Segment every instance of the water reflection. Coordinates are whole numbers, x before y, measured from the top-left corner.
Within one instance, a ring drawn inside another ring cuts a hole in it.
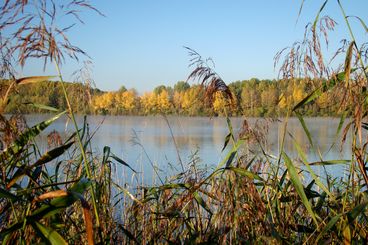
[[[144,151],[145,150],[152,161],[166,174],[170,174],[168,163],[179,167],[179,161],[177,155],[178,151],[184,163],[188,163],[192,155],[199,149],[198,154],[204,164],[216,166],[226,154],[226,150],[221,152],[224,143],[224,139],[228,132],[225,118],[190,117],[167,117],[178,149],[176,149],[170,130],[164,118],[160,116],[153,117],[117,116],[91,116],[87,118],[91,132],[97,130],[93,142],[93,147],[96,152],[101,154],[104,145],[109,145],[114,153],[129,163],[133,168],[145,170],[146,176],[152,176],[152,167]],[[305,120],[316,148],[320,150],[324,160],[329,160],[342,158],[349,159],[351,152],[346,146],[340,153],[339,143],[328,152],[334,139],[339,120],[332,118],[306,118]],[[290,118],[287,123],[287,130],[284,149],[292,158],[298,156],[292,139],[297,141],[301,148],[308,156],[310,162],[319,160],[318,154],[313,153],[306,135],[297,118]],[[265,149],[271,154],[278,156],[285,122],[281,120],[269,120],[253,118],[246,118],[251,128],[255,128],[257,123],[264,126],[257,128],[266,135],[265,141],[267,142]],[[41,150],[47,150],[46,135],[53,130],[59,131],[64,138],[72,129],[72,125],[63,117],[47,129],[40,137]],[[26,120],[30,126],[50,117],[47,115],[29,115]],[[237,135],[243,123],[244,118],[231,118],[234,131]],[[84,118],[78,117],[78,123],[82,124]],[[351,142],[348,137],[347,145]]]

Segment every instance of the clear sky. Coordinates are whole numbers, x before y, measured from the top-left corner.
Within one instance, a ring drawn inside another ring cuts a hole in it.
[[[182,46],[187,46],[195,50],[204,57],[211,57],[215,61],[217,73],[227,82],[252,78],[269,79],[277,78],[278,72],[274,70],[273,61],[276,52],[298,40],[302,39],[305,25],[313,20],[324,0],[306,0],[298,23],[296,23],[301,0],[259,0],[255,1],[243,0],[188,0],[184,1],[174,0],[96,0],[90,2],[107,16],[102,17],[92,11],[81,15],[86,25],[77,25],[69,34],[70,40],[89,54],[93,62],[93,77],[97,87],[103,90],[116,90],[123,85],[128,88],[136,88],[140,93],[151,90],[161,84],[173,86],[177,81],[186,79],[190,72],[188,52]],[[328,14],[338,22],[337,33],[331,41],[337,43],[347,31],[336,0],[330,0],[321,15]],[[367,22],[368,0],[341,0],[348,15],[357,15]],[[80,63],[68,60],[61,69],[66,79],[70,79],[70,74],[81,67]],[[40,75],[42,71],[42,64],[38,62],[31,62],[23,70],[23,75]],[[364,34],[360,25],[356,22],[353,26],[360,34],[357,39],[362,42],[367,40],[368,34]],[[49,66],[45,73],[55,74],[53,67]]]

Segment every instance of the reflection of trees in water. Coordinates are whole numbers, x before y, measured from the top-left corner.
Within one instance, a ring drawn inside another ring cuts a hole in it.
[[[212,141],[215,146],[217,149],[221,150],[221,148],[224,144],[225,137],[228,133],[228,130],[226,124],[226,120],[223,118],[213,118],[209,121],[208,126],[213,126],[209,129],[211,130]]]
[[[101,151],[104,145],[111,145],[113,150],[118,153],[122,151],[128,153],[129,157],[136,160],[136,153],[137,148],[133,148],[131,143],[132,131],[133,129],[137,132],[141,142],[145,148],[155,155],[160,155],[170,154],[176,150],[168,127],[165,121],[161,116],[141,117],[121,116],[115,117],[109,116],[105,117],[101,116],[89,116],[87,119],[90,126],[91,132],[95,130],[103,120],[104,121],[101,127],[94,137],[95,141],[95,149]],[[167,117],[171,127],[182,158],[187,159],[187,155],[199,148],[199,154],[202,154],[203,161],[207,161],[207,158],[213,159],[213,156],[207,156],[208,154],[219,155],[224,143],[225,136],[228,134],[228,130],[225,118],[177,117]],[[305,118],[306,124],[311,133],[314,140],[314,144],[319,146],[324,160],[338,158],[341,138],[337,140],[336,147],[326,154],[332,143],[339,123],[339,119],[329,118]],[[269,129],[266,134],[267,142],[266,151],[275,155],[279,154],[279,147],[281,143],[283,131],[283,119],[278,122],[263,122],[265,119],[258,119],[262,123],[268,123]],[[288,132],[290,132],[306,154],[314,160],[318,158],[316,154],[310,154],[311,150],[308,139],[300,123],[297,118],[289,118],[288,123]],[[70,124],[67,128],[67,133],[65,133],[67,118],[62,118],[46,129],[44,133],[39,136],[40,141],[46,141],[46,135],[55,129],[60,133],[63,140],[70,134]],[[296,157],[297,155],[293,141],[287,134],[284,149],[292,157]],[[31,127],[36,122],[42,121],[48,119],[50,115],[27,115],[27,122]],[[234,133],[237,137],[244,118],[231,118]],[[346,147],[351,139],[349,138],[350,134],[348,133],[347,141],[341,154],[346,157],[350,151]],[[256,121],[256,118],[247,118],[249,125],[253,128]],[[80,126],[84,118],[80,117],[78,119]],[[47,150],[47,145],[43,145],[43,149]]]
[[[338,158],[340,154],[339,150],[340,140],[338,136],[335,147],[328,152],[334,140],[335,134],[339,123],[339,119],[329,118],[306,118],[305,122],[310,133],[313,141],[315,148],[319,150],[324,158],[329,159]],[[293,136],[296,142],[300,145],[302,149],[309,157],[318,158],[318,153],[314,152],[310,144],[307,136],[305,132],[297,118],[290,118],[288,122],[287,131],[289,133]],[[297,154],[295,146],[292,138],[287,134],[285,140],[284,147],[285,151],[295,157]],[[283,121],[279,126],[279,144],[281,144],[283,129]],[[350,150],[344,147],[343,150],[342,155],[348,155]],[[350,140],[348,136],[348,141]]]

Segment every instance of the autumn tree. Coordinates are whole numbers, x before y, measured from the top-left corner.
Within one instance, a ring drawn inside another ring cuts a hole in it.
[[[142,95],[140,99],[140,100],[142,112],[144,115],[151,114],[155,114],[158,112],[157,103],[157,97],[155,93],[151,92],[147,92]]]
[[[200,98],[203,98],[203,91],[201,91],[201,89],[199,85],[194,85],[189,89],[185,91],[183,97],[181,106],[186,114],[191,116],[200,115],[203,113],[204,108],[204,104],[202,99],[201,101]]]
[[[105,114],[112,113],[113,109],[115,105],[115,93],[111,92],[107,92],[100,95],[94,97],[92,101],[93,107],[95,112]]]
[[[119,92],[115,94],[115,98],[117,110],[119,114],[133,114],[137,108],[138,104],[138,101],[136,93],[134,90],[126,90],[122,92],[121,91],[123,90],[119,90]]]
[[[190,86],[188,82],[182,81],[178,81],[174,86],[174,92],[184,92],[190,88]]]
[[[214,112],[218,115],[223,116],[236,116],[237,110],[237,99],[234,93],[232,93],[232,97],[230,97],[220,91],[217,91],[214,96],[213,104],[212,104]]]

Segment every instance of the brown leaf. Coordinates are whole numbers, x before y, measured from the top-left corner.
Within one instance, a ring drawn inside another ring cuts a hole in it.
[[[36,83],[50,80],[51,79],[55,78],[55,76],[32,76],[30,77],[24,77],[16,80],[16,84],[21,85],[25,84]]]
[[[83,207],[84,221],[85,223],[87,236],[87,240],[88,244],[92,245],[94,244],[93,227],[92,218],[90,212],[90,207],[88,203],[88,202],[83,199],[81,199],[82,207]]]
[[[356,42],[352,41],[349,46],[347,51],[344,68],[345,75],[345,79],[346,85],[349,81],[351,70],[351,62],[352,58],[353,48]]]
[[[45,193],[35,198],[34,201],[37,202],[47,199],[50,199],[60,197],[68,196],[68,192],[64,190],[55,190],[57,191],[53,191]]]

